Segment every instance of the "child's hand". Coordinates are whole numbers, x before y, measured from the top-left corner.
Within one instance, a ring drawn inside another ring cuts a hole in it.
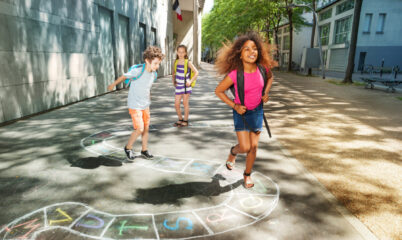
[[[109,91],[113,91],[114,87],[113,83],[112,85],[111,83],[110,86],[109,84],[107,88],[108,90]]]
[[[234,109],[237,113],[241,115],[245,113],[247,109],[246,108],[245,106],[241,105],[235,104]]]
[[[268,94],[264,94],[266,95],[262,96],[262,100],[264,103],[268,102],[269,98]]]
[[[189,87],[191,86],[191,82],[186,82],[186,86]]]

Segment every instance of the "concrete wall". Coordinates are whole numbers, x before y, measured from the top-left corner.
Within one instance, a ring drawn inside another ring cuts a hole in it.
[[[391,67],[395,65],[402,67],[402,25],[400,24],[402,21],[402,1],[398,0],[384,0],[382,1],[363,1],[360,20],[355,61],[355,71],[357,71],[360,56],[360,52],[366,52],[364,64],[371,64],[379,67],[383,58],[386,66]],[[385,13],[386,15],[383,33],[376,33],[380,13]],[[368,32],[364,32],[365,19],[366,14],[372,14],[372,19],[370,28]]]
[[[139,22],[145,25],[147,46],[151,44],[151,29],[155,30],[157,44],[167,53],[171,54],[165,44],[172,45],[173,31],[171,8],[170,0],[0,0],[0,122],[8,121],[101,94],[106,92],[106,87],[126,70],[128,66],[142,61],[140,49]],[[168,61],[164,61],[160,71],[162,75],[169,73]]]

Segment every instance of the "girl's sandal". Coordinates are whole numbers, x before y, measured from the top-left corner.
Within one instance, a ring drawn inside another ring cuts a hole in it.
[[[178,127],[187,127],[189,125],[188,120],[183,120],[180,126]]]
[[[235,162],[230,161],[226,161],[226,167],[228,170],[232,170],[234,168]],[[237,154],[235,154],[234,155],[233,150],[235,147],[234,145],[230,150],[230,154],[235,157],[236,157]]]
[[[174,123],[174,126],[177,127],[181,126],[181,125],[183,121],[184,120],[180,119],[178,121]]]
[[[248,173],[244,172],[243,177],[244,175],[244,187],[248,189],[254,187],[254,184],[250,177],[251,173],[252,172]]]

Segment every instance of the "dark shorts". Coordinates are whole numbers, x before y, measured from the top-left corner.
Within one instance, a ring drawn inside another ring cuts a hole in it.
[[[235,129],[236,132],[240,131],[244,131],[261,132],[263,127],[263,108],[261,103],[259,106],[252,110],[247,110],[245,114],[242,115],[238,114],[233,108],[233,117]]]

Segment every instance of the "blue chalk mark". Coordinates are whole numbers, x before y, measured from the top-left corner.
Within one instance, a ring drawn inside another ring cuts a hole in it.
[[[180,226],[179,225],[180,221],[187,221],[188,224],[186,228],[184,229],[191,230],[192,230],[193,226],[193,225],[192,221],[188,218],[184,217],[179,217],[176,221],[176,223],[175,227],[171,227],[167,225],[168,220],[165,219],[163,224],[165,228],[169,229],[170,230],[174,231],[178,229],[179,229]]]
[[[80,226],[82,227],[89,228],[98,229],[104,226],[104,221],[98,217],[97,217],[93,215],[89,214],[85,217],[91,218],[97,220],[99,224],[97,225],[91,225],[83,223],[77,223],[76,226]]]
[[[209,165],[204,164],[195,162],[190,165],[195,169],[206,172],[207,174],[209,171],[212,167]]]

